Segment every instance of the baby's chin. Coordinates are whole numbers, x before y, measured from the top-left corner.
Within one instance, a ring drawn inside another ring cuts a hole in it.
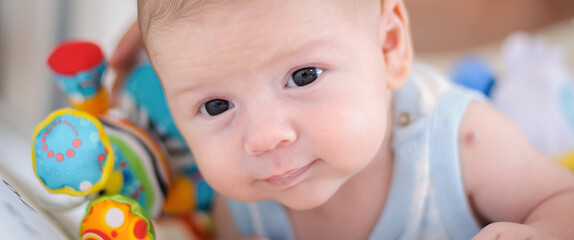
[[[306,199],[308,200],[297,202],[290,202],[280,201],[283,205],[291,210],[298,211],[303,211],[312,210],[323,205],[327,200],[328,199],[322,200],[316,199],[318,200]]]
[[[326,192],[324,188],[323,191],[316,191],[312,193],[304,194],[297,194],[296,196],[284,197],[275,199],[283,205],[292,210],[299,211],[313,210],[314,209],[320,207],[326,203],[333,196],[334,192],[327,191]]]
[[[282,196],[264,196],[255,194],[247,195],[244,194],[238,195],[231,194],[229,195],[222,194],[222,195],[240,202],[255,202],[268,200],[272,200],[276,201],[280,203],[291,210],[302,211],[311,210],[320,206],[327,202],[331,196],[323,196],[319,194],[311,194],[312,196],[307,195],[289,196],[288,197]]]

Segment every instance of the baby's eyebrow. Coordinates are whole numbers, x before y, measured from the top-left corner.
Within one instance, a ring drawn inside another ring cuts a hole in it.
[[[280,57],[286,57],[299,55],[308,53],[307,49],[308,50],[313,50],[318,51],[322,49],[326,49],[327,47],[326,46],[328,42],[324,39],[315,39],[313,40],[304,42],[297,45],[286,48],[283,48],[283,51],[279,51],[275,53],[275,57],[279,58]],[[331,50],[330,48],[327,50]]]
[[[254,64],[256,69],[265,66],[269,66],[284,65],[290,61],[291,65],[306,63],[300,59],[316,59],[314,56],[320,55],[324,57],[332,58],[338,53],[332,45],[333,43],[323,38],[310,39],[312,40],[297,43],[289,46],[279,47],[268,52],[259,62]],[[171,76],[167,83],[163,84],[167,86],[165,92],[175,96],[196,92],[214,82],[221,82],[221,80],[230,79],[234,74],[224,72],[226,65],[213,64],[205,66],[199,66],[195,69],[190,69],[179,72],[177,76]],[[194,75],[193,78],[189,76]],[[199,71],[197,68],[201,68]],[[245,61],[250,61],[246,59]]]
[[[190,81],[186,82],[188,83],[180,83],[164,84],[164,90],[166,94],[166,95],[170,95],[176,97],[180,95],[190,93],[197,92],[201,88],[201,84],[196,82]],[[167,87],[165,86],[168,85]]]
[[[187,68],[188,64],[170,64],[173,68],[170,69],[168,74],[164,78],[160,78],[166,94],[170,94],[172,96],[177,96],[186,93],[197,92],[211,82],[215,81],[219,77],[212,74],[206,75],[201,76],[197,75],[197,69]],[[207,72],[212,73],[221,66],[210,66],[205,70],[201,70]]]

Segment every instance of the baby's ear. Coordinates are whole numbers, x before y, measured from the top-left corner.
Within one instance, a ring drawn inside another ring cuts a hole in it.
[[[412,46],[408,18],[403,1],[397,0],[386,0],[381,9],[381,20],[379,28],[379,37],[385,61],[385,66],[388,77],[387,82],[387,88],[391,90],[397,90],[404,84],[409,76],[412,62]]]

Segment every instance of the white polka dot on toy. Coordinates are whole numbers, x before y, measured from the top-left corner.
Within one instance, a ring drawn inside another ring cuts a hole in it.
[[[85,101],[86,97],[85,98],[82,94],[78,93],[69,93],[67,97],[75,102],[80,102]]]
[[[105,221],[110,227],[115,228],[120,227],[123,223],[125,219],[124,213],[119,209],[117,208],[111,208],[106,212],[105,217]]]
[[[92,183],[88,181],[84,181],[80,183],[80,190],[84,191],[87,190],[92,187]]]
[[[87,126],[92,123],[88,120],[83,118],[80,118],[80,125],[83,126]]]
[[[98,132],[92,132],[91,134],[90,132],[89,138],[91,142],[95,142],[94,143],[99,141],[99,136]]]

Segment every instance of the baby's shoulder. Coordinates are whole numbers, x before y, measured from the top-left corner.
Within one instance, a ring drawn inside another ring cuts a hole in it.
[[[508,118],[487,103],[475,101],[469,104],[460,126],[459,138],[461,169],[465,188],[468,198],[479,218],[491,221],[506,221],[521,222],[533,208],[550,196],[573,186],[572,175],[554,161],[548,158],[534,147],[515,124]]]
[[[485,101],[484,96],[477,92],[459,86],[449,80],[441,73],[432,67],[421,62],[414,62],[412,70],[409,79],[399,90],[393,93],[393,106],[395,116],[400,116],[403,112],[408,112],[414,121],[432,116],[440,115],[439,120],[446,118],[450,121],[456,122],[457,127],[469,104],[474,100]]]

